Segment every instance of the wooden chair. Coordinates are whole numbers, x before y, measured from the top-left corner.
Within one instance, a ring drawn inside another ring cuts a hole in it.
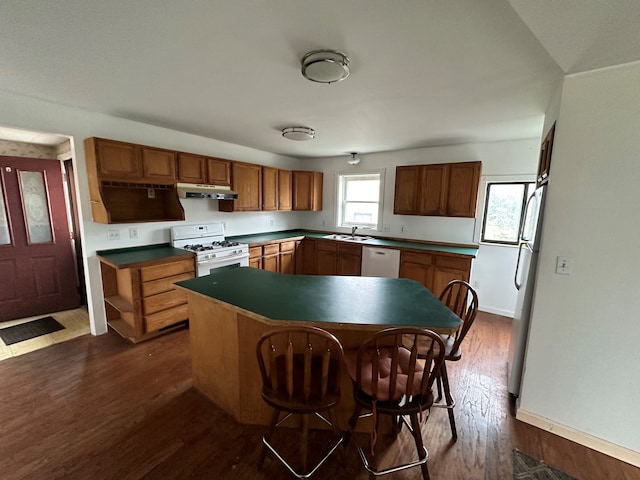
[[[453,280],[443,290],[439,298],[446,305],[463,321],[454,335],[442,336],[445,346],[445,361],[437,380],[438,394],[436,402],[442,401],[442,391],[444,390],[446,404],[434,403],[433,407],[447,407],[453,439],[457,440],[457,432],[453,410],[455,406],[455,402],[451,394],[446,365],[447,361],[458,361],[462,358],[461,344],[474,322],[478,309],[478,299],[475,290],[466,282],[459,280]]]
[[[343,349],[337,338],[328,332],[316,327],[295,327],[278,329],[265,333],[257,343],[256,352],[263,383],[262,399],[274,409],[270,424],[263,438],[263,447],[260,460],[262,466],[268,448],[297,478],[309,478],[326,461],[342,442],[343,436],[339,428],[335,408],[340,398],[339,383],[339,376],[343,358]],[[275,428],[279,426],[295,413],[301,416],[300,458],[303,472],[298,472],[273,446],[271,441]],[[311,468],[307,468],[307,459],[309,424],[309,415],[315,415],[330,426],[336,436],[336,441],[330,447],[325,455]],[[281,412],[286,412],[285,416],[280,420]],[[325,411],[329,418],[323,416]]]
[[[423,444],[420,426],[419,415],[427,414],[434,401],[432,386],[444,361],[444,344],[440,336],[430,330],[417,328],[391,328],[379,332],[362,344],[358,350],[345,352],[345,361],[354,385],[354,398],[356,405],[349,422],[349,429],[345,443],[349,441],[363,410],[370,411],[375,419],[370,459],[356,440],[356,446],[366,469],[373,475],[382,475],[417,466],[421,466],[423,478],[428,480],[429,474],[427,466],[428,452]],[[379,415],[389,415],[399,431],[402,421],[406,424],[414,439],[419,460],[385,469],[378,468],[375,447],[379,426]],[[404,342],[407,337],[412,339],[410,348],[405,347]],[[405,416],[410,417],[410,425],[406,420]]]

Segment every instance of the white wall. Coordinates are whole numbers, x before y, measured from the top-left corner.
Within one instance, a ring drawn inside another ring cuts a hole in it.
[[[104,225],[92,221],[83,143],[85,138],[96,136],[190,152],[286,168],[305,169],[305,165],[298,160],[232,144],[217,141],[188,134],[54,104],[29,97],[0,92],[0,125],[16,128],[65,135],[71,137],[74,150],[73,158],[79,195],[85,274],[88,290],[88,307],[93,334],[106,333],[106,326],[99,264],[95,252],[99,250],[169,242],[169,227],[182,222],[160,222],[136,224],[139,232],[139,239],[129,239],[128,229],[130,225]],[[278,230],[299,227],[301,213],[222,213],[217,211],[217,201],[185,199],[183,203],[187,222],[226,221],[228,235],[251,233],[267,230]],[[108,229],[120,229],[121,239],[116,241],[107,240]]]
[[[311,169],[324,172],[324,190],[323,211],[304,217],[305,228],[324,230],[342,230],[335,227],[336,217],[336,192],[337,174],[345,172],[363,172],[382,169],[386,170],[383,215],[383,224],[389,227],[390,232],[376,232],[376,236],[427,240],[441,242],[468,244],[478,243],[480,223],[474,219],[393,215],[393,203],[395,183],[395,167],[399,165],[424,164],[472,161],[482,161],[482,179],[478,201],[477,216],[481,215],[484,203],[484,190],[487,180],[511,180],[515,178],[527,181],[535,177],[540,146],[540,138],[514,141],[470,144],[454,146],[425,148],[372,154],[363,154],[361,163],[356,166],[347,165],[348,156],[308,160],[303,161]],[[512,247],[481,245],[472,268],[471,282],[478,282],[478,295],[481,310],[512,317],[515,306],[516,291],[512,281],[517,251]]]
[[[638,345],[640,326],[638,315],[638,262],[635,258],[640,246],[640,214],[638,208],[640,173],[640,63],[566,77],[557,124],[544,222],[537,285],[518,417],[547,421],[550,429],[564,429],[582,443],[591,442],[598,448],[637,464],[640,460],[640,357]],[[572,259],[572,275],[554,274],[556,258],[559,254]]]

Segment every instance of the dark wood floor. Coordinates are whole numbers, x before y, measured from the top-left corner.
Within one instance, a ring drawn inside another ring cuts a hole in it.
[[[276,461],[268,459],[261,471],[257,466],[262,428],[239,425],[192,387],[188,331],[183,330],[134,346],[112,333],[98,337],[85,336],[35,352],[0,362],[0,478],[5,480],[24,479],[171,479],[194,478],[271,479],[292,478]],[[517,421],[510,414],[510,401],[505,387],[509,318],[481,313],[466,343],[463,359],[449,369],[458,403],[456,409],[459,437],[458,443],[451,443],[446,410],[434,409],[423,433],[430,455],[429,464],[432,478],[444,480],[512,479],[512,449],[516,447],[561,468],[581,480],[640,478],[639,469]],[[354,448],[350,447],[341,458],[337,456],[319,470],[314,479],[368,479]],[[412,454],[412,444],[404,431],[387,450],[386,462]],[[281,435],[277,441],[293,452],[296,445],[295,435]],[[385,477],[418,480],[419,468]],[[323,441],[323,433],[314,437],[313,441]]]

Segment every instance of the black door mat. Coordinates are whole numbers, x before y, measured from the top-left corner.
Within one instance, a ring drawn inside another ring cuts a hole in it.
[[[7,346],[40,336],[64,329],[65,327],[58,322],[51,316],[47,316],[39,319],[16,325],[0,329],[0,337]]]

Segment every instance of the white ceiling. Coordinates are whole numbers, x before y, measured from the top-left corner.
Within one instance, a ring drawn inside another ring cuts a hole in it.
[[[541,133],[544,112],[563,75],[640,59],[640,1],[624,0],[482,0],[266,0],[109,0],[0,0],[0,89],[273,152],[298,157],[334,156],[353,151],[363,153],[429,146],[538,137]],[[351,75],[341,83],[326,85],[310,82],[300,75],[300,60],[305,53],[320,47],[345,51],[351,59]],[[318,131],[314,141],[295,142],[281,138],[280,129],[289,126],[308,126]]]

